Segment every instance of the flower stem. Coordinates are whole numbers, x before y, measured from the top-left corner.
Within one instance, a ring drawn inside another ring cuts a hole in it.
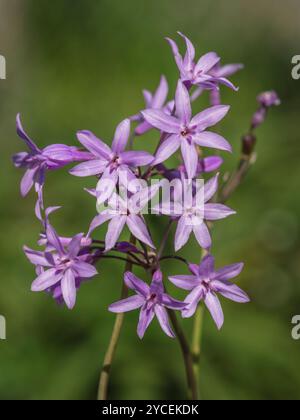
[[[101,371],[98,392],[98,400],[108,400],[108,389],[110,377],[111,370],[113,361],[116,351],[122,328],[124,319],[124,313],[119,313],[116,317],[111,337],[105,356],[103,364]],[[121,299],[125,299],[128,295],[128,289],[125,283],[123,283],[121,295]],[[132,262],[127,260],[125,268],[125,272],[132,270]],[[135,243],[135,240],[132,236],[130,242]]]
[[[176,316],[175,311],[169,310],[168,312],[175,332],[180,344],[185,366],[187,380],[188,390],[188,398],[191,400],[198,400],[198,390],[197,381],[195,376],[195,372],[193,366],[193,359],[189,344],[179,323]]]
[[[200,374],[200,365],[201,347],[202,349],[201,343],[203,324],[204,310],[204,306],[201,304],[199,304],[195,314],[193,330],[192,352],[193,362],[193,366],[195,378],[196,378],[198,391],[200,390],[199,380]]]

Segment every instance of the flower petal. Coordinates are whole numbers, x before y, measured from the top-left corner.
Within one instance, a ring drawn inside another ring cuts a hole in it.
[[[216,280],[225,281],[229,280],[238,276],[242,271],[244,267],[244,263],[236,263],[238,264],[233,264],[220,269],[216,271],[213,278]]]
[[[212,286],[215,291],[219,293],[226,298],[238,303],[246,303],[250,302],[250,298],[249,297],[244,291],[234,284],[233,284],[229,282],[224,282],[216,280],[212,281],[210,285]]]
[[[192,66],[195,58],[195,49],[192,43],[189,39],[190,38],[186,37],[183,33],[179,32],[178,33],[185,41],[187,50],[184,58],[183,65],[189,69],[191,69]]]
[[[220,220],[228,217],[231,215],[233,215],[237,213],[225,205],[220,204],[208,203],[210,204],[205,204],[204,209],[204,216],[205,220],[212,220],[210,221],[216,220]]]
[[[219,299],[214,293],[208,292],[204,300],[205,304],[210,312],[219,330],[221,329],[224,323],[224,316],[222,308]]]
[[[112,219],[115,216],[112,214],[107,213],[109,212],[103,212],[103,213],[96,216],[93,220],[90,225],[88,235],[86,236],[90,236],[90,235],[95,229],[103,224],[108,221]]]
[[[46,267],[50,267],[51,265],[47,259],[46,258],[44,253],[42,252],[36,251],[31,249],[26,246],[24,246],[23,249],[26,256],[31,263],[35,265],[40,265]]]
[[[131,311],[140,308],[144,303],[144,298],[138,295],[135,295],[128,298],[119,301],[112,304],[108,308],[110,312],[117,313],[122,313]]]
[[[173,135],[164,140],[163,142],[160,146],[156,154],[154,162],[151,162],[153,166],[163,162],[170,158],[179,148],[181,143],[181,138],[177,135]]]
[[[65,273],[62,279],[61,283],[61,287],[63,298],[66,304],[69,309],[73,309],[75,305],[76,301],[76,290],[75,277],[73,272],[72,269],[68,269]]]
[[[203,286],[197,286],[199,287],[194,288],[190,294],[188,295],[184,301],[188,306],[182,310],[182,317],[185,318],[189,318],[193,316],[198,306],[199,302],[203,299],[204,295],[204,290]]]
[[[54,228],[48,223],[46,229],[46,235],[48,243],[54,247],[58,252],[61,255],[65,254],[64,253],[64,249],[60,241],[59,237],[56,232]]]
[[[190,143],[185,139],[183,139],[181,143],[181,151],[185,166],[187,173],[189,179],[193,179],[195,176],[197,172],[198,161],[199,159],[197,151],[195,145]]]
[[[176,275],[178,276],[173,276],[169,277],[169,280],[178,287],[184,290],[191,290],[195,288],[199,283],[195,275]]]
[[[202,260],[198,268],[198,275],[202,277],[209,278],[211,277],[212,273],[214,273],[215,265],[215,260],[213,256],[209,255],[206,255]]]
[[[206,203],[213,198],[216,193],[218,189],[219,172],[217,175],[207,181],[204,186],[204,203]]]
[[[72,239],[68,246],[68,253],[71,259],[77,256],[81,248],[81,242],[83,238],[84,234],[82,233],[80,233],[72,238]]]
[[[210,248],[212,243],[211,236],[209,230],[204,222],[201,224],[196,224],[193,226],[193,230],[196,238],[201,247],[205,249],[209,249]]]
[[[152,99],[151,106],[151,108],[156,109],[160,109],[164,104],[167,98],[168,92],[168,84],[166,79],[165,76],[161,76],[160,83]]]
[[[150,292],[150,287],[144,282],[137,277],[132,273],[128,271],[128,272],[125,273],[124,278],[125,283],[127,286],[129,288],[145,298],[147,297]]]
[[[112,150],[117,154],[123,153],[125,149],[129,138],[130,132],[130,119],[126,119],[120,123],[117,128],[115,134],[114,139],[112,145]]]
[[[155,313],[161,327],[165,334],[172,338],[175,338],[175,335],[170,326],[168,315],[168,314],[165,308],[160,305],[157,304],[155,307]]]
[[[187,89],[179,79],[177,87],[175,100],[176,106],[176,114],[178,117],[183,123],[183,124],[188,125],[191,119],[192,113],[191,105],[190,100],[190,96]]]
[[[215,52],[209,52],[201,57],[197,63],[195,68],[195,72],[197,73],[201,71],[204,73],[206,73],[210,71],[221,59]]]
[[[242,64],[230,64],[228,65],[227,65],[220,67],[221,68],[215,71],[214,69],[214,75],[217,77],[229,77],[236,73],[244,68],[244,65]]]
[[[60,281],[62,277],[62,274],[57,274],[57,270],[56,268],[52,268],[48,270],[43,272],[36,278],[32,284],[31,289],[31,291],[36,292],[43,291],[51,287]]]
[[[183,216],[179,219],[175,237],[175,250],[176,252],[180,250],[187,242],[193,229],[192,225],[187,223],[186,218]]]
[[[207,129],[207,128],[215,125],[223,119],[228,112],[229,112],[230,106],[222,105],[217,105],[219,106],[214,106],[207,109],[201,112],[194,117],[191,121],[190,125],[192,126],[196,126],[199,131],[203,131]]]
[[[176,118],[172,116],[167,115],[167,114],[160,110],[156,110],[152,109],[150,110],[146,110],[142,111],[142,114],[145,120],[152,126],[164,132],[172,134],[178,133],[180,130],[180,121]]]
[[[146,331],[152,321],[154,317],[155,313],[152,309],[147,309],[147,307],[148,306],[144,305],[141,310],[137,330],[138,335],[141,340],[143,338]]]
[[[229,152],[232,152],[232,148],[230,144],[226,139],[219,135],[208,131],[204,131],[204,132],[197,134],[193,135],[193,139],[199,146],[212,148]]]
[[[177,45],[172,39],[168,38],[166,38],[167,41],[171,47],[175,60],[176,63],[180,71],[184,70],[183,69],[183,62],[182,57],[179,52],[178,46]]]
[[[127,225],[132,234],[138,239],[140,240],[147,245],[154,249],[155,249],[155,245],[154,245],[149,233],[146,225],[144,221],[140,216],[132,214],[130,214],[127,218]]]
[[[27,169],[21,181],[20,188],[21,194],[24,198],[27,195],[33,186],[34,182],[34,179],[37,172],[38,168],[35,168],[31,169]]]
[[[186,303],[177,300],[164,293],[162,296],[162,304],[166,307],[170,309],[177,310],[181,310],[187,306]]]
[[[111,197],[116,187],[116,186],[118,179],[118,172],[119,171],[115,170],[111,172],[109,167],[107,168],[98,182],[96,189],[97,193],[97,200],[98,204],[102,204],[103,203]]]
[[[98,272],[94,266],[88,263],[81,261],[80,262],[76,262],[76,263],[73,267],[76,272],[80,278],[89,278],[93,277],[98,274]]]
[[[151,164],[154,159],[154,158],[150,153],[142,151],[129,151],[121,153],[120,157],[121,161],[122,162],[130,166],[136,167],[140,167],[145,166]]]
[[[114,247],[120,236],[125,226],[127,217],[125,216],[115,216],[110,222],[108,228],[107,235],[106,233],[105,243],[106,247],[105,251],[109,251],[110,250]]]
[[[107,161],[98,159],[95,159],[79,164],[70,170],[69,173],[74,176],[81,177],[93,176],[97,175],[102,174],[104,170],[107,165]]]
[[[21,122],[21,118],[20,114],[18,114],[16,120],[17,129],[17,133],[21,139],[22,138],[24,140],[30,150],[35,153],[39,153],[40,151],[40,150],[33,141],[27,134],[24,129]]]
[[[80,143],[95,156],[102,158],[106,160],[110,160],[112,153],[111,149],[101,140],[95,136],[92,132],[87,130],[84,130],[77,133],[77,137]]]

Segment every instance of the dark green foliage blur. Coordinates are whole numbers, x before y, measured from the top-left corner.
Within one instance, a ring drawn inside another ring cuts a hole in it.
[[[219,129],[234,145],[234,156],[226,156],[225,172],[232,170],[238,162],[241,135],[247,131],[250,118],[256,107],[255,97],[261,90],[276,89],[282,98],[282,107],[272,110],[266,123],[258,132],[257,162],[245,182],[229,204],[239,212],[236,216],[216,224],[214,231],[214,251],[219,266],[245,260],[246,267],[238,282],[249,293],[254,302],[245,306],[223,301],[226,321],[223,331],[219,333],[206,312],[201,365],[201,394],[203,399],[298,399],[300,395],[300,343],[291,339],[291,317],[300,313],[299,190],[299,127],[300,83],[291,79],[291,57],[299,53],[299,2],[266,0],[187,0],[144,1],[134,0],[0,0],[0,51],[7,59],[8,79],[0,82],[0,131],[1,135],[0,228],[0,313],[7,317],[7,341],[0,341],[0,399],[95,399],[99,372],[115,316],[107,311],[107,306],[119,297],[122,281],[123,263],[105,261],[99,266],[100,276],[81,288],[75,310],[71,312],[57,305],[48,295],[30,293],[30,285],[36,273],[22,253],[23,243],[34,247],[41,227],[33,214],[34,194],[23,200],[19,195],[19,182],[22,172],[12,168],[11,154],[25,149],[15,133],[15,115],[21,111],[25,128],[41,146],[61,142],[76,144],[75,132],[80,129],[90,129],[109,142],[118,122],[143,107],[142,88],[155,88],[162,72],[167,76],[173,93],[178,74],[165,36],[176,37],[177,29],[189,35],[197,47],[198,55],[214,49],[222,56],[224,63],[243,62],[246,70],[232,78],[240,87],[238,94],[223,88],[223,101],[233,106],[231,112]],[[178,342],[168,339],[154,322],[142,343],[136,336],[137,312],[127,315],[113,370],[110,397],[122,399],[185,399],[185,379]],[[71,235],[86,230],[95,212],[95,202],[82,188],[94,186],[94,179],[77,179],[63,170],[47,175],[46,204],[65,206],[51,219],[61,235]],[[136,141],[137,147],[153,150],[158,135],[154,132]],[[151,230],[157,243],[167,219],[151,218]],[[200,251],[194,240],[182,253],[193,262],[199,262]],[[164,263],[165,274],[185,274],[182,265]],[[206,95],[194,108],[199,109],[207,104]],[[189,320],[183,323],[189,335],[192,325]],[[180,299],[185,295],[171,287],[171,291]],[[170,241],[169,252],[173,251]]]

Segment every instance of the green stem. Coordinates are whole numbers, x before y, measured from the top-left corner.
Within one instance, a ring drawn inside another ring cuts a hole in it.
[[[194,320],[193,333],[192,347],[193,365],[194,374],[197,382],[197,387],[199,391],[200,388],[199,380],[200,378],[200,365],[201,347],[202,349],[201,342],[203,325],[204,311],[204,306],[201,304],[199,304],[196,312]]]
[[[108,389],[110,377],[111,370],[113,361],[116,351],[122,328],[124,319],[124,313],[119,313],[116,317],[109,345],[106,352],[100,376],[98,392],[98,400],[108,400]],[[128,289],[125,283],[123,283],[121,295],[121,299],[124,299],[128,297]],[[132,270],[132,262],[127,260],[125,268],[125,272]],[[135,244],[135,240],[131,236],[131,242]]]
[[[181,351],[183,356],[186,373],[188,389],[188,398],[191,400],[198,400],[198,390],[197,381],[195,376],[195,372],[193,368],[193,359],[189,344],[179,323],[176,316],[175,312],[172,310],[168,310],[169,315],[175,332],[180,344]]]

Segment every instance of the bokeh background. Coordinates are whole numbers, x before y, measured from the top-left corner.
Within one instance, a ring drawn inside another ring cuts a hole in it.
[[[41,227],[33,214],[34,194],[22,200],[19,194],[20,172],[12,167],[11,154],[25,149],[15,133],[15,115],[21,111],[25,128],[42,147],[55,141],[76,144],[75,131],[88,128],[109,141],[118,122],[143,107],[141,90],[146,87],[154,90],[162,73],[167,76],[172,96],[177,78],[177,70],[164,36],[175,37],[178,29],[192,38],[199,53],[216,50],[226,62],[242,62],[247,67],[233,79],[241,87],[238,94],[223,88],[223,101],[232,105],[231,113],[218,129],[233,143],[235,154],[226,160],[225,171],[232,170],[238,161],[240,136],[247,131],[250,118],[256,107],[256,96],[260,91],[275,88],[281,96],[282,106],[271,111],[268,122],[258,131],[258,161],[243,185],[229,203],[239,212],[237,216],[218,223],[214,230],[214,252],[219,266],[242,260],[247,266],[238,283],[251,294],[252,303],[244,306],[223,301],[226,320],[223,330],[218,333],[207,312],[205,316],[201,368],[201,393],[203,399],[298,399],[300,395],[300,343],[291,339],[291,317],[300,313],[299,190],[299,127],[300,83],[291,79],[291,57],[299,52],[299,1],[249,0],[187,0],[144,1],[132,0],[0,0],[0,51],[7,59],[7,81],[0,81],[1,178],[0,183],[0,313],[7,317],[7,341],[0,341],[0,399],[94,399],[101,365],[115,317],[107,311],[108,304],[117,299],[121,288],[123,263],[101,262],[99,277],[81,288],[76,308],[71,312],[59,306],[47,295],[30,293],[30,286],[35,271],[22,254],[22,244],[34,246]],[[136,336],[137,313],[130,313],[126,319],[112,375],[110,397],[122,399],[185,399],[185,379],[178,343],[165,337],[155,322],[141,343]],[[49,174],[46,189],[46,204],[65,206],[51,220],[62,235],[71,235],[86,230],[95,212],[95,202],[82,189],[95,183],[92,179],[77,180],[64,171]],[[182,253],[195,263],[199,260],[199,250],[194,241]],[[153,149],[156,138],[154,132],[137,141],[137,147]],[[154,218],[150,223],[156,241],[167,220]],[[165,274],[183,273],[182,265],[164,265]],[[205,96],[194,108],[199,109],[208,103]],[[191,331],[191,321],[184,321],[187,334]],[[184,296],[172,289],[179,298]]]

